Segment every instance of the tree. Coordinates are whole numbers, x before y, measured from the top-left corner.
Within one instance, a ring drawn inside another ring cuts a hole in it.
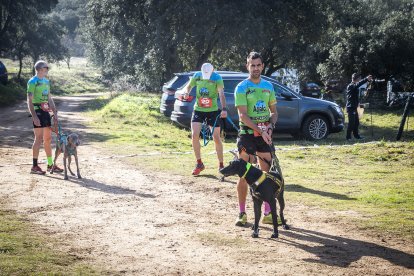
[[[43,1],[27,0],[18,1],[8,0],[0,1],[0,33],[2,38],[0,41],[0,53],[5,56],[16,57],[19,61],[19,67],[18,79],[20,79],[23,62],[23,58],[30,57],[34,62],[41,57],[47,58],[50,61],[62,60],[67,54],[67,49],[61,43],[61,38],[64,33],[64,29],[58,21],[48,15],[50,11],[56,4],[58,0],[47,0]]]
[[[269,75],[278,68],[301,59],[304,48],[311,42],[317,40],[321,23],[324,19],[319,11],[318,1],[308,0],[285,1],[258,0],[228,1],[216,0],[206,1],[184,0],[173,1],[163,0],[132,1],[128,0],[106,0],[102,1],[91,0],[88,5],[88,14],[83,26],[85,41],[88,46],[89,55],[93,61],[101,67],[105,77],[115,80],[123,75],[134,76],[141,87],[145,89],[158,90],[163,81],[171,77],[172,73],[185,70],[198,70],[201,64],[209,60],[227,69],[239,70],[244,67],[246,57],[249,51],[254,50],[263,52],[266,69],[264,73]]]
[[[86,12],[85,7],[88,1],[89,0],[59,0],[59,1],[55,8],[52,10],[51,15],[53,17],[57,17],[61,21],[63,26],[66,28],[66,32],[62,38],[62,43],[68,48],[69,52],[69,56],[75,56],[79,57],[85,55],[85,44],[81,41],[80,30],[80,26],[81,22],[86,16]]]
[[[46,0],[42,1],[30,0],[22,0],[18,1],[12,0],[2,0],[0,3],[0,37],[2,38],[0,41],[0,53],[9,50],[13,45],[14,37],[17,32],[22,30],[22,27],[27,27],[30,29],[32,23],[39,20],[38,14],[42,12],[43,13],[49,12],[53,6],[55,6],[58,0]]]
[[[355,2],[345,3],[339,2],[331,6],[329,11],[331,20],[329,29],[325,38],[326,46],[318,49],[325,58],[319,62],[318,71],[323,79],[337,78],[349,80],[351,73],[358,72],[364,74],[371,73],[378,77],[388,78],[391,74],[400,78],[405,82],[407,88],[413,89],[414,59],[414,3],[410,1],[394,1],[376,0],[367,2]]]

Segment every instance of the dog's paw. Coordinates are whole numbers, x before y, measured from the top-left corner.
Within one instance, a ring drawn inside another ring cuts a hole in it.
[[[258,238],[259,237],[259,233],[257,232],[253,232],[251,236],[254,238]]]
[[[272,239],[274,239],[278,238],[278,233],[273,233],[271,236]]]
[[[78,179],[82,179],[81,175],[79,174],[77,175]]]
[[[68,180],[69,179],[67,175],[66,177],[65,175],[64,180]]]
[[[287,224],[283,224],[285,225],[282,225],[283,229],[288,230],[290,230],[290,228]]]

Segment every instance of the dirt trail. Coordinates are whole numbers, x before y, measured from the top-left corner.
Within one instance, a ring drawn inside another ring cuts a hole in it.
[[[29,174],[31,159],[32,127],[24,103],[12,108],[0,109],[0,197],[7,207],[29,216],[32,221],[39,226],[40,231],[61,241],[61,249],[96,265],[119,273],[147,275],[181,274],[238,275],[337,275],[414,275],[414,246],[397,239],[388,237],[374,237],[355,231],[355,227],[337,219],[334,213],[328,214],[316,209],[287,201],[286,215],[292,227],[290,231],[280,230],[280,239],[270,241],[271,228],[263,225],[259,239],[251,239],[249,229],[232,226],[237,210],[234,184],[210,178],[194,178],[155,172],[150,173],[125,163],[122,159],[115,157],[111,159],[105,158],[109,149],[104,149],[101,143],[92,141],[104,138],[85,126],[85,118],[81,112],[83,104],[95,96],[86,96],[62,97],[58,100],[63,129],[70,128],[83,136],[83,143],[79,150],[82,179],[72,177],[66,182],[61,174],[41,176]],[[249,200],[248,212],[249,220],[253,218],[251,204]],[[43,149],[40,158],[44,159]]]

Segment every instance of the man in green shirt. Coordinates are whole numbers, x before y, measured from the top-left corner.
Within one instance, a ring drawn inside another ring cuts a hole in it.
[[[210,128],[214,129],[213,138],[217,155],[219,162],[219,169],[224,167],[223,164],[223,147],[220,135],[220,126],[218,117],[225,118],[227,115],[223,81],[220,75],[214,72],[213,66],[209,63],[204,63],[201,68],[201,71],[194,74],[186,88],[185,98],[188,98],[190,92],[193,87],[196,87],[196,99],[191,122],[192,136],[192,144],[197,162],[196,166],[192,173],[193,175],[197,176],[205,167],[201,159],[201,146],[199,140],[201,130],[203,121],[206,121]],[[221,111],[218,108],[218,97],[220,97]]]
[[[38,157],[42,141],[46,153],[48,166],[47,167],[48,171],[62,172],[63,170],[53,165],[51,143],[51,118],[49,112],[52,111],[54,115],[55,122],[57,122],[57,110],[50,93],[50,85],[49,81],[46,77],[49,69],[48,65],[45,61],[39,60],[35,65],[36,75],[29,80],[27,86],[27,100],[28,108],[32,116],[34,132],[34,140],[32,148],[33,160],[33,165],[31,169],[31,173],[44,175],[46,172],[41,169],[38,165]]]
[[[248,162],[254,161],[253,155],[259,156],[259,162],[260,168],[264,171],[269,171],[271,159],[272,133],[278,116],[276,108],[276,99],[273,85],[269,82],[261,78],[261,73],[264,67],[261,55],[256,52],[251,52],[247,58],[247,69],[249,73],[249,77],[238,84],[235,90],[235,104],[238,110],[240,122],[240,130],[237,145],[239,153],[239,157]],[[238,198],[239,202],[239,215],[236,221],[236,226],[244,226],[247,221],[247,216],[245,210],[248,186],[244,178],[240,178],[237,185]],[[272,223],[269,204],[265,201],[265,209],[263,223]]]

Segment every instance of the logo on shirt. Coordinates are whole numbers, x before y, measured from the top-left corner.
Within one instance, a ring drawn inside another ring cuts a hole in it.
[[[253,109],[253,111],[259,113],[268,111],[267,110],[267,108],[265,102],[261,100],[257,101]]]
[[[256,93],[254,92],[257,90],[249,88],[246,92],[246,96],[250,94]]]
[[[262,93],[270,93],[270,90],[264,89],[263,88]]]
[[[209,96],[209,92],[207,88],[203,87],[199,90],[199,93],[201,97],[205,97]]]

